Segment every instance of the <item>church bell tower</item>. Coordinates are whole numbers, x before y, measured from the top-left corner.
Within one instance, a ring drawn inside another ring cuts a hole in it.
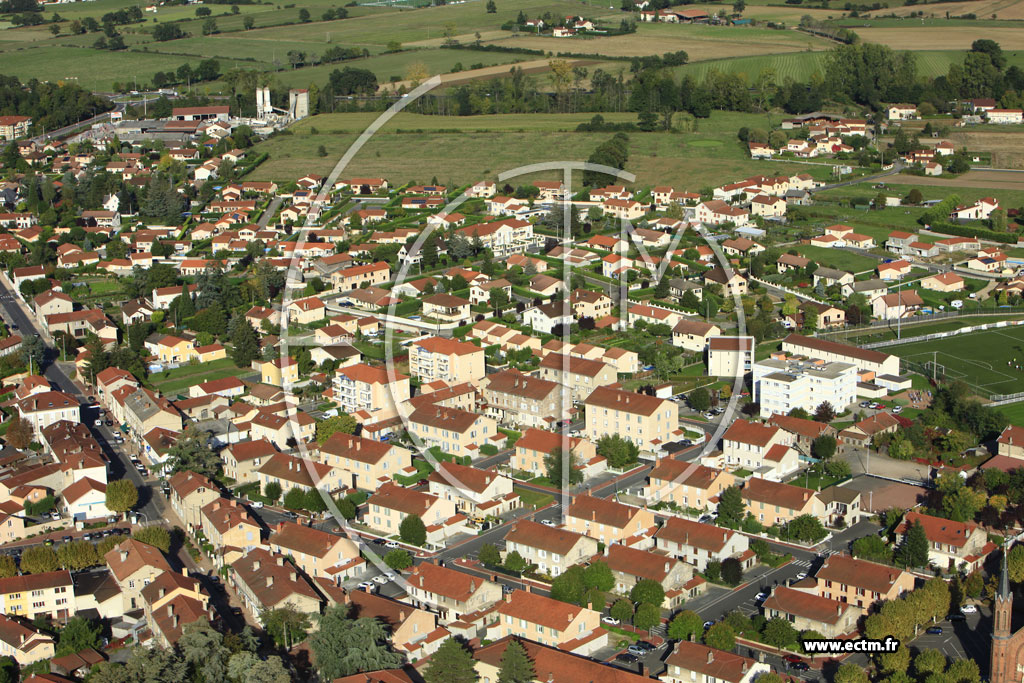
[[[1008,662],[1009,651],[1012,634],[1011,627],[1011,618],[1013,598],[1009,580],[1007,558],[1009,550],[1009,544],[1004,542],[1000,578],[994,601],[993,612],[993,638],[990,668],[990,683],[1009,683],[1014,679],[1008,667],[1013,667],[1014,663]]]

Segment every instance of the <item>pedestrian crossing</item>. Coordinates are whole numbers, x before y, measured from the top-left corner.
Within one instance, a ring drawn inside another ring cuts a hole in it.
[[[791,562],[792,567],[793,566],[804,568],[810,568],[811,564],[812,564],[811,560],[799,559],[795,560]]]

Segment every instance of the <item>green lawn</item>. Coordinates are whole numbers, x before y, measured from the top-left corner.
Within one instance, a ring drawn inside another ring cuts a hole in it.
[[[799,245],[795,248],[800,254],[815,261],[820,265],[853,273],[873,270],[878,265],[879,261],[875,259],[841,249],[826,248],[809,245]]]
[[[375,134],[343,172],[347,175],[384,175],[396,183],[429,181],[433,177],[450,186],[472,183],[530,163],[586,159],[595,147],[607,140],[608,133],[571,133],[579,123],[589,121],[593,114],[488,115],[465,117],[434,117],[401,113]],[[740,126],[764,126],[764,115],[714,112],[710,118],[695,122],[696,131],[684,132],[631,133],[627,171],[636,174],[638,185],[669,184],[692,191],[756,174],[810,173],[824,180],[832,167],[752,160],[735,136]],[[296,135],[276,137],[256,145],[256,152],[267,152],[270,158],[251,173],[252,180],[291,180],[305,172],[329,173],[338,159],[373,118],[373,114],[319,114],[295,126]],[[636,121],[635,113],[603,114],[607,121]],[[552,176],[551,172],[509,179],[515,185]],[[317,127],[319,136],[300,134]],[[328,155],[321,158],[317,152],[322,144]]]
[[[1014,366],[1019,365],[1024,369],[1024,326],[1010,327],[955,336],[944,339],[904,344],[885,348],[886,352],[895,354],[906,360],[918,363],[931,363],[934,357],[940,367],[940,373],[944,370],[947,379],[961,379],[980,392],[998,394],[1019,392],[1024,384],[1024,370],[1017,370]]]
[[[1005,415],[1009,419],[1012,424],[1024,426],[1024,402],[1015,403],[999,406],[997,409]]]
[[[202,382],[228,377],[248,375],[253,371],[249,368],[237,368],[229,357],[207,363],[194,365],[188,364],[169,371],[157,373],[150,376],[150,382],[162,393],[169,396],[174,395]]]
[[[542,493],[521,487],[516,486],[513,491],[518,494],[524,506],[531,506],[535,508],[540,508],[554,501],[554,497],[552,494]]]

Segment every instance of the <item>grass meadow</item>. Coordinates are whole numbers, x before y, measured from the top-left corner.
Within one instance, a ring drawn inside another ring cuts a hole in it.
[[[357,175],[384,175],[398,182],[417,180],[425,182],[434,176],[450,185],[473,182],[525,164],[547,161],[585,160],[594,148],[609,137],[610,133],[575,133],[575,126],[591,118],[591,114],[549,114],[442,117],[400,113],[378,132],[352,161],[346,173]],[[814,167],[803,164],[751,160],[734,133],[741,126],[765,125],[763,115],[714,112],[711,118],[696,122],[696,132],[631,133],[627,170],[637,175],[639,184],[670,184],[693,191],[754,174],[811,172],[815,174],[827,174],[829,166]],[[345,150],[375,117],[371,114],[322,114],[296,124],[293,135],[276,137],[259,144],[257,150],[268,152],[271,157],[253,172],[252,179],[288,179],[304,172],[328,173]],[[608,121],[636,121],[633,113],[603,114]],[[329,155],[320,158],[317,153],[318,146],[325,145]],[[318,135],[308,133],[315,126]]]
[[[1024,367],[1024,325],[953,336],[945,339],[899,345],[885,348],[887,352],[916,363],[928,363],[935,359],[938,364],[944,367],[947,378],[961,379],[973,387],[991,393],[1014,393],[1024,387],[1024,369],[1017,371],[1016,366]]]

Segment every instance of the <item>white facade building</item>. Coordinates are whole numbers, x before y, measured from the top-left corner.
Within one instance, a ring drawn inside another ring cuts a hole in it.
[[[793,408],[801,408],[812,414],[821,403],[826,401],[839,412],[855,401],[858,376],[856,365],[840,362],[827,362],[819,359],[795,358],[784,359],[770,358],[755,363],[753,367],[753,401],[760,403],[760,415],[765,418],[775,414],[787,415]]]

